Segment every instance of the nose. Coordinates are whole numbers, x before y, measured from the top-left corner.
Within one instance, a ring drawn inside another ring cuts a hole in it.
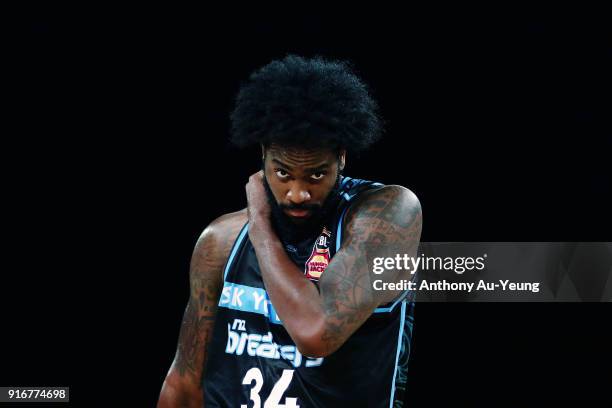
[[[294,182],[290,187],[288,191],[286,196],[287,200],[293,204],[302,204],[311,200],[311,196],[307,188],[302,183]]]

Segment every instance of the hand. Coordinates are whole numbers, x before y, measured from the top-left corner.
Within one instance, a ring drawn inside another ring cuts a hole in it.
[[[263,178],[263,172],[262,170],[250,176],[249,181],[246,185],[247,205],[247,212],[250,226],[258,226],[262,223],[269,223],[270,219],[270,213],[271,211],[264,185]]]

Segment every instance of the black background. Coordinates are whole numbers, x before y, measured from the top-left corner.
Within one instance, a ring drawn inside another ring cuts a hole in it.
[[[424,212],[423,241],[611,241],[610,109],[611,29],[601,10],[442,8],[402,10],[363,9],[321,10],[185,9],[144,6],[132,9],[74,8],[21,10],[8,18],[4,51],[9,104],[2,154],[6,236],[0,316],[3,322],[0,385],[69,385],[75,406],[112,405],[129,399],[136,406],[153,406],[174,353],[180,321],[188,296],[188,260],[199,233],[214,217],[245,207],[244,183],[259,166],[258,150],[238,151],[228,145],[228,114],[239,85],[251,71],[289,52],[351,60],[378,100],[387,125],[385,138],[359,159],[348,157],[346,174],[410,187],[420,198]],[[587,407],[611,398],[609,390],[612,361],[611,308],[608,304],[418,304],[407,406],[434,406],[454,402],[490,406],[510,400],[525,405],[574,400]]]

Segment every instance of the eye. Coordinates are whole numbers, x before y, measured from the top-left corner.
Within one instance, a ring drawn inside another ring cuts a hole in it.
[[[285,179],[289,177],[289,175],[285,170],[281,169],[276,169],[275,172],[278,178],[279,177],[281,179]]]
[[[315,180],[319,180],[323,178],[326,174],[325,172],[316,172],[311,175],[311,178]]]

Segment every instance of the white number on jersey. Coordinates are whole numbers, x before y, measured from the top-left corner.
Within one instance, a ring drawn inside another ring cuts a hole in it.
[[[284,393],[289,386],[293,376],[294,370],[285,369],[281,376],[272,389],[270,394],[264,403],[264,408],[300,408],[297,404],[297,398],[289,397],[285,398],[285,403],[281,405],[280,401]],[[250,391],[250,400],[253,401],[253,408],[261,408],[261,401],[259,393],[263,385],[263,377],[259,368],[255,367],[248,370],[242,381],[242,385],[251,385],[254,380],[255,384]],[[247,408],[247,404],[241,404],[241,408]]]

